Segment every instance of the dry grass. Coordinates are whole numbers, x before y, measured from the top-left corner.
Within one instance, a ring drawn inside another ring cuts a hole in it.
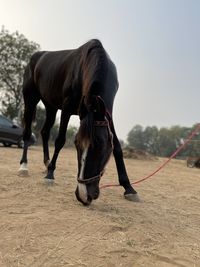
[[[0,147],[0,256],[0,266],[5,267],[17,266],[40,267],[84,266],[99,267],[111,266],[138,267],[142,266],[149,267],[176,267],[200,266],[200,233],[199,229],[200,217],[200,170],[187,168],[185,162],[174,160],[155,176],[147,181],[137,185],[136,189],[142,199],[142,203],[133,203],[123,199],[123,189],[119,187],[102,190],[100,198],[89,207],[84,207],[76,201],[75,194],[77,165],[75,151],[64,149],[59,158],[56,173],[56,182],[54,186],[47,186],[43,180],[42,151],[41,147],[32,147],[29,154],[29,166],[30,176],[26,178],[17,177],[18,163],[22,153],[20,149]],[[145,176],[153,171],[162,163],[162,159],[155,161],[126,159],[126,165],[131,180],[136,180]],[[102,183],[117,182],[117,175],[113,159],[112,158],[102,179]]]

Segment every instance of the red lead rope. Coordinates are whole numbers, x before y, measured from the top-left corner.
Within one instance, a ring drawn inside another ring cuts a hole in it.
[[[193,132],[192,132],[179,148],[164,162],[160,167],[150,174],[146,176],[143,178],[131,183],[133,185],[137,184],[148,179],[153,176],[157,173],[163,168],[178,154],[188,143],[198,132],[200,129],[200,125],[199,123]],[[111,187],[117,186],[121,186],[118,184],[108,184],[100,186],[100,189]]]

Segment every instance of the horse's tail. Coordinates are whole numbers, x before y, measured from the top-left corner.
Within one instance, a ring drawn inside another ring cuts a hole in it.
[[[40,51],[35,53],[34,53],[30,59],[29,63],[28,64],[25,69],[23,79],[23,84],[22,89],[24,101],[26,107],[26,102],[28,98],[30,102],[30,95],[34,94],[37,95],[39,94],[37,88],[35,84],[34,74],[35,72],[35,68],[39,59],[45,53]],[[33,114],[32,120],[35,121],[36,115],[36,106],[35,108]],[[22,122],[24,125],[24,119],[23,117]],[[29,105],[28,103],[27,105]]]
[[[35,83],[35,78],[34,80],[35,73],[35,69],[38,62],[41,57],[45,52],[46,51],[38,51],[31,56],[30,60],[25,69],[23,79],[23,92],[26,87],[33,87],[33,86]]]
[[[31,78],[32,76],[33,81],[35,81],[35,77],[36,73],[37,65],[40,59],[46,52],[47,51],[39,51],[35,53],[34,53],[31,58],[29,64],[30,69],[31,73]]]

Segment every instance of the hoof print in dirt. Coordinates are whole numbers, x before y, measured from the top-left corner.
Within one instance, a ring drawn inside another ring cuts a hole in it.
[[[28,177],[29,175],[28,170],[19,170],[18,172],[18,176],[23,177]]]

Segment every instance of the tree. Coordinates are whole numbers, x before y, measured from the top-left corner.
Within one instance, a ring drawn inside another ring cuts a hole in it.
[[[198,133],[196,133],[196,134],[193,138],[187,145],[180,153],[179,155],[184,158],[187,157],[200,157],[200,134]],[[196,129],[197,125],[198,124],[194,124],[192,127],[192,128],[183,127],[183,130],[181,143],[183,143],[188,136]]]
[[[41,136],[40,133],[44,124],[46,116],[46,110],[42,107],[39,105],[37,105],[36,114],[33,124],[33,131],[35,134],[39,144],[41,142],[40,140]]]
[[[145,150],[144,140],[143,135],[143,127],[141,125],[137,125],[132,128],[132,129],[128,134],[128,139],[127,137],[128,145],[130,146],[140,150]]]
[[[28,62],[32,54],[37,51],[40,47],[37,43],[29,41],[24,35],[17,33],[19,32],[9,33],[3,26],[0,33],[0,63],[0,95],[1,99],[0,108],[2,113],[12,119],[18,117],[21,109],[22,103],[22,86],[24,69]]]
[[[150,153],[154,155],[158,155],[159,153],[159,143],[158,145],[159,132],[158,128],[155,126],[151,126],[153,127],[147,126],[143,132],[143,139],[145,150]]]
[[[172,154],[176,149],[176,144],[175,140],[171,137],[170,130],[170,129],[164,127],[160,129],[159,134],[158,140],[159,148],[159,156],[164,157],[168,157],[172,155]]]
[[[195,125],[191,128],[178,126],[178,125],[167,128],[163,127],[158,130],[156,126],[150,127],[149,126],[144,129],[139,125],[135,125],[128,135],[128,145],[138,149],[146,151],[154,155],[164,157],[169,157],[182,145],[185,140],[194,129],[196,129],[197,125]],[[180,151],[177,157],[181,157],[184,158],[189,156],[192,157],[200,157],[200,134],[198,133],[187,145],[184,149]]]

